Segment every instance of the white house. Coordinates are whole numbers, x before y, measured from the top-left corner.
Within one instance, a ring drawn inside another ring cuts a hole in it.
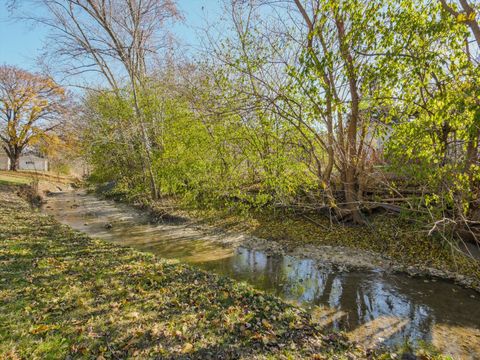
[[[27,154],[20,156],[18,170],[46,171],[48,171],[48,159],[44,158],[31,154]],[[10,170],[10,160],[6,154],[0,154],[0,170]]]
[[[9,168],[10,163],[9,159],[5,154],[0,151],[0,170],[8,170]]]

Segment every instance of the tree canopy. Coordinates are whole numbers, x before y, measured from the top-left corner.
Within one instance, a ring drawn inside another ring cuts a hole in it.
[[[49,51],[69,66],[68,75],[91,70],[103,75],[103,85],[87,86],[81,112],[83,153],[93,165],[92,179],[115,182],[133,197],[152,200],[172,196],[202,205],[213,204],[238,208],[308,209],[327,213],[333,221],[366,224],[370,212],[378,210],[420,212],[433,229],[444,219],[452,220],[456,229],[471,229],[480,221],[479,193],[479,115],[478,82],[479,68],[478,5],[470,1],[424,0],[381,1],[341,0],[224,1],[225,11],[220,24],[205,29],[201,50],[188,57],[176,49],[170,25],[183,17],[174,1],[127,1],[67,0],[63,2],[43,0],[34,2],[46,11],[28,17],[50,28],[59,41]]]
[[[3,142],[2,146],[10,160],[10,170],[17,170],[19,157],[26,148],[44,139],[63,122],[66,109],[66,91],[50,77],[31,73],[16,67],[4,65],[0,67],[0,137]]]

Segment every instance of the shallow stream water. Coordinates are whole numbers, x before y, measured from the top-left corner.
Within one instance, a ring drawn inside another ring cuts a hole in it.
[[[351,339],[361,342],[366,346],[394,346],[406,343],[418,345],[423,342],[430,343],[442,351],[452,355],[454,359],[480,359],[480,294],[445,281],[386,273],[381,271],[355,272],[339,272],[323,266],[312,259],[287,256],[270,256],[263,252],[240,247],[236,249],[228,248],[210,240],[205,234],[186,225],[150,224],[147,215],[126,205],[99,199],[83,192],[66,192],[52,194],[43,208],[44,212],[54,215],[58,220],[90,235],[120,244],[134,247],[143,251],[149,251],[166,258],[173,258],[219,274],[250,283],[257,288],[277,295],[284,299],[306,307],[313,315],[314,319],[326,327],[345,330]]]

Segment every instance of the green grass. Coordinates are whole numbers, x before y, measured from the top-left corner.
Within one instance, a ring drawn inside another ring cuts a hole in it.
[[[248,286],[174,262],[160,259],[152,255],[87,237],[57,222],[52,218],[35,212],[8,187],[0,186],[0,358],[9,359],[122,358],[169,358],[173,359],[262,358],[348,358],[363,358],[365,354],[361,349],[350,344],[339,335],[325,336],[313,325],[305,312],[278,299],[255,290]]]
[[[0,175],[0,184],[3,185],[19,185],[30,184],[32,181],[32,177],[25,175],[10,174],[6,172],[1,172]]]
[[[0,184],[8,185],[29,184],[35,181],[42,181],[47,182],[68,184],[77,181],[74,177],[69,176],[59,175],[55,173],[49,172],[39,172],[26,170],[18,171],[12,171],[0,170]]]

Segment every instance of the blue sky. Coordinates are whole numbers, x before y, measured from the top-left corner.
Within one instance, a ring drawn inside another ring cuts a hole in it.
[[[41,42],[46,34],[46,30],[39,28],[34,28],[24,23],[15,22],[10,19],[7,9],[7,0],[0,0],[0,64],[16,65],[23,68],[29,69],[33,69],[35,65],[35,58],[39,53],[42,46]]]
[[[35,70],[36,66],[35,59],[40,55],[44,40],[47,34],[47,30],[38,26],[34,27],[26,23],[10,20],[7,8],[7,4],[8,0],[0,0],[0,64],[5,64],[14,65],[31,70]],[[185,18],[184,22],[175,26],[174,31],[183,44],[196,46],[198,42],[196,35],[196,29],[203,25],[205,16],[210,22],[216,22],[220,15],[222,7],[222,0],[177,0],[178,5]]]

